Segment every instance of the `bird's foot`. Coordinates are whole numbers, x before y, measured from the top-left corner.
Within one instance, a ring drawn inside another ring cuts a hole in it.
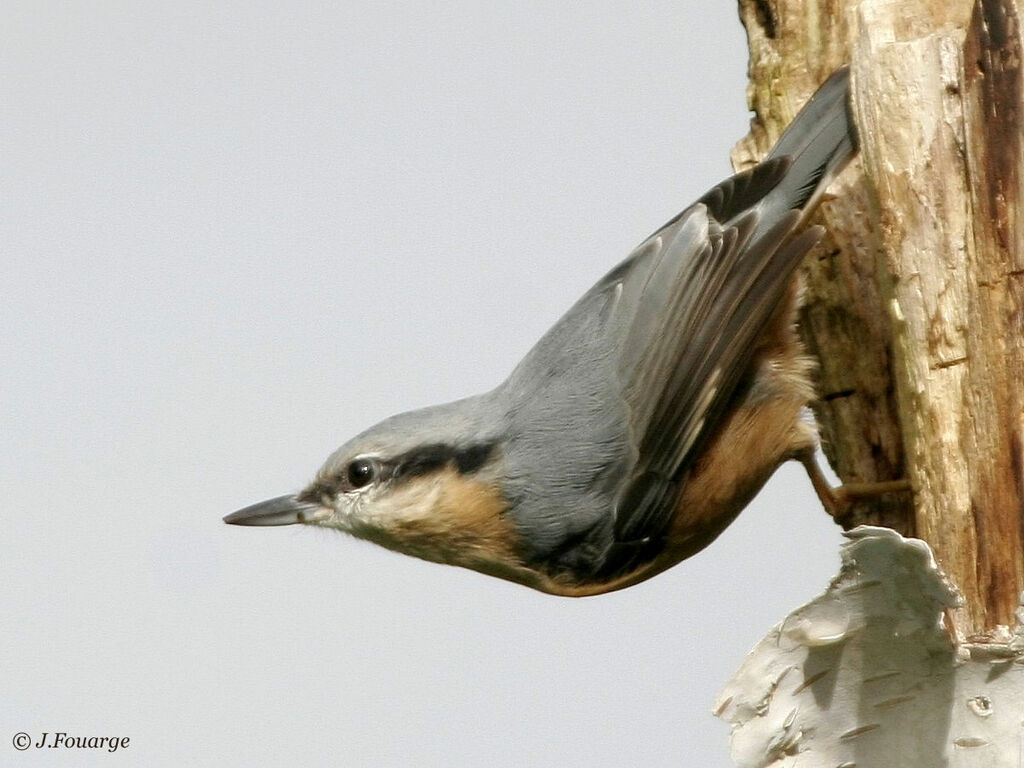
[[[847,482],[838,487],[832,487],[822,472],[813,452],[807,452],[798,457],[808,474],[815,492],[827,512],[845,528],[850,521],[855,501],[890,493],[905,492],[912,490],[908,479],[866,482]]]

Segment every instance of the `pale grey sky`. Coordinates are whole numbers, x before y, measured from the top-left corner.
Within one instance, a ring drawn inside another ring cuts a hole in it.
[[[838,533],[814,501],[800,468],[787,466],[717,543],[672,571],[624,592],[575,601],[408,558],[335,534],[307,529],[241,529],[221,524],[222,515],[260,499],[299,489],[336,445],[385,415],[490,389],[575,299],[641,239],[729,172],[728,149],[746,132],[744,36],[732,2],[244,3],[147,2],[45,3],[5,0],[0,51],[0,253],[3,259],[0,412],[0,764],[15,766],[727,766],[727,727],[710,716],[715,694],[770,625],[821,590],[838,563]],[[130,736],[118,754],[12,747],[15,733]]]

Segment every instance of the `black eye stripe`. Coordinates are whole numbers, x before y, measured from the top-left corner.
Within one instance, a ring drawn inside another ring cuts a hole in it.
[[[452,455],[450,447],[440,445],[428,445],[410,452],[399,458],[396,462],[396,477],[417,477],[441,469],[451,460]]]
[[[480,469],[490,460],[495,447],[494,443],[479,443],[481,444],[471,445],[455,453],[455,463],[458,471],[462,474],[469,474],[475,472]]]
[[[494,451],[495,443],[480,443],[462,447],[456,447],[445,444],[432,444],[419,447],[396,458],[393,462],[395,468],[394,477],[405,478],[425,475],[451,465],[461,474],[470,474],[479,470],[488,462]]]

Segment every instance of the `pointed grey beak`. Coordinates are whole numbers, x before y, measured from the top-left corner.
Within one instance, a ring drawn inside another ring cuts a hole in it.
[[[225,523],[236,525],[255,526],[275,526],[314,522],[329,515],[328,510],[318,504],[300,501],[293,495],[285,495],[257,503],[232,513],[223,518]]]

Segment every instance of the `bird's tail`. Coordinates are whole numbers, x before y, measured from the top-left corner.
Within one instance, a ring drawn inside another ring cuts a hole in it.
[[[765,160],[789,158],[790,165],[780,182],[766,197],[763,203],[769,215],[763,217],[770,221],[775,220],[771,213],[779,214],[792,209],[812,210],[821,194],[858,150],[858,139],[850,111],[849,83],[850,79],[849,66],[844,66],[833,73],[819,88],[786,129]]]
[[[713,218],[725,227],[738,226],[743,218],[753,214],[754,220],[747,223],[750,243],[758,242],[785,219],[788,227],[796,227],[814,207],[823,192],[858,150],[856,130],[850,112],[849,87],[849,68],[844,66],[831,75],[820,87],[790,124],[766,158],[756,166],[726,180],[710,190],[698,201],[707,206]],[[795,222],[790,215],[793,210],[801,212]]]

